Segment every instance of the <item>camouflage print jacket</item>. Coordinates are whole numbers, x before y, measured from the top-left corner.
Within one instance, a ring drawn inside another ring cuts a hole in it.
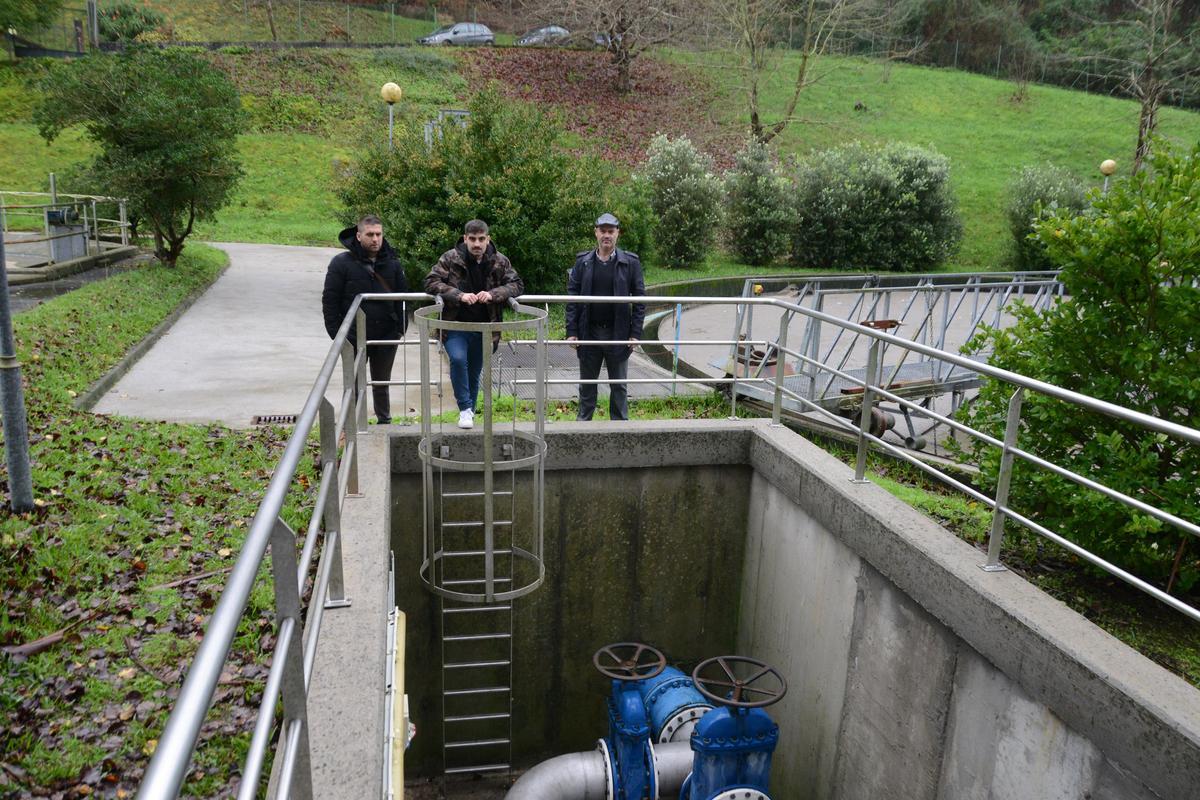
[[[441,297],[445,305],[442,316],[447,320],[457,320],[462,306],[459,300],[463,294],[471,291],[466,259],[470,257],[464,241],[460,241],[454,248],[444,253],[426,277],[424,283],[424,290],[429,294]],[[482,259],[482,266],[484,270],[484,289],[492,295],[493,301],[487,305],[488,319],[498,322],[509,299],[520,296],[524,290],[523,282],[507,257],[497,251],[493,243],[489,243]],[[494,332],[493,341],[498,343],[500,336],[499,332]]]

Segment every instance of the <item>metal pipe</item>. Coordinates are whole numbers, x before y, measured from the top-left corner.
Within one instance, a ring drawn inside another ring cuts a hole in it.
[[[0,239],[0,406],[3,416],[2,420],[12,508],[14,512],[23,513],[34,509],[34,500],[32,490],[27,419],[19,363],[16,354],[12,323],[8,281],[3,241]]]
[[[608,793],[608,765],[604,756],[598,749],[590,752],[569,754],[552,758],[532,768],[517,781],[505,796],[505,800],[604,800],[612,795]],[[688,742],[671,742],[654,746],[655,764],[658,776],[658,787],[660,796],[669,796],[677,794],[683,782],[691,771],[694,757]]]

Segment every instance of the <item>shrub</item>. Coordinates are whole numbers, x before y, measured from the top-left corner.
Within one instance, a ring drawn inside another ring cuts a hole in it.
[[[755,266],[768,264],[786,252],[788,244],[788,224],[791,218],[786,181],[775,171],[767,145],[751,139],[736,156],[734,166],[724,177],[725,213],[728,244],[734,255],[740,260]]]
[[[55,65],[40,85],[41,98],[33,116],[44,139],[52,142],[65,128],[82,123],[88,137],[99,146],[99,153],[88,169],[97,184],[107,187],[106,194],[128,198],[131,212],[154,234],[156,257],[173,266],[196,222],[212,217],[225,203],[243,172],[236,158],[236,144],[243,122],[237,91],[226,76],[198,57],[178,49],[160,50],[137,47],[116,56],[96,55]]]
[[[593,246],[592,223],[615,193],[605,167],[579,158],[560,143],[561,129],[542,113],[527,105],[506,103],[491,86],[471,100],[469,123],[463,128],[446,122],[427,148],[424,126],[410,122],[396,125],[394,152],[380,148],[364,153],[352,167],[350,176],[337,191],[347,225],[364,213],[376,213],[383,219],[385,234],[407,267],[410,285],[418,286],[439,255],[460,240],[463,224],[474,217],[487,221],[497,247],[509,257],[524,280],[527,292],[560,293],[565,290],[566,273],[579,250]]]
[[[1020,304],[1016,326],[984,333],[967,345],[972,352],[991,348],[993,365],[1186,426],[1200,428],[1200,358],[1195,344],[1200,315],[1200,207],[1200,148],[1199,144],[1187,155],[1156,154],[1151,168],[1117,184],[1107,195],[1095,198],[1091,213],[1078,216],[1065,209],[1036,224],[1050,264],[1060,268],[1067,298],[1040,314]],[[1200,482],[1200,448],[1174,437],[1027,392],[1018,447],[1194,523],[1200,523],[1195,491]],[[1010,507],[1122,567],[1184,589],[1200,585],[1200,547],[1191,535],[1018,459],[1010,490]],[[1000,437],[1011,387],[987,379],[963,416],[975,427]],[[981,445],[972,452],[985,478],[996,481],[998,449]],[[1014,523],[1016,536],[1034,536]]]
[[[656,253],[664,266],[676,268],[693,266],[701,264],[715,241],[719,228],[722,194],[720,180],[714,175],[712,159],[697,150],[685,136],[672,141],[660,133],[651,140],[641,178],[647,189],[651,208],[657,219],[654,231]]]
[[[814,154],[801,163],[796,173],[791,255],[796,266],[851,270],[927,271],[938,267],[955,251],[963,230],[949,182],[949,160],[931,150],[900,143],[877,148],[856,143]]]
[[[1048,163],[1042,166],[1027,166],[1021,170],[1009,188],[1005,211],[1013,238],[1012,264],[1015,269],[1028,270],[1042,270],[1052,268],[1046,255],[1045,245],[1033,236],[1035,224],[1043,219],[1064,212],[1074,215],[1081,213],[1087,206],[1087,193],[1084,184],[1067,170]]]
[[[98,11],[98,20],[100,35],[105,41],[116,42],[132,42],[141,35],[155,30],[164,24],[165,18],[160,12],[133,2],[118,2],[106,5]]]

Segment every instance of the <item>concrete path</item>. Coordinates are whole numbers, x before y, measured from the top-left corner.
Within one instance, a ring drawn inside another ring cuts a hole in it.
[[[248,427],[255,415],[298,414],[318,374],[331,344],[321,319],[320,298],[326,266],[339,249],[249,244],[217,244],[232,258],[230,267],[93,409],[99,413],[187,423],[215,422],[232,427]],[[393,416],[416,412],[418,393],[415,387],[393,387]],[[415,378],[420,370],[414,347],[405,348],[411,373]],[[336,370],[328,395],[332,400],[341,394],[340,368]],[[393,380],[403,379],[406,358],[398,356]]]

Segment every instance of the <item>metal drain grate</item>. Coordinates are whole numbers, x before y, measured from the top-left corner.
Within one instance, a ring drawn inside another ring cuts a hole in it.
[[[296,423],[297,415],[293,414],[275,414],[271,415],[254,415],[251,420],[251,425],[287,425]]]

